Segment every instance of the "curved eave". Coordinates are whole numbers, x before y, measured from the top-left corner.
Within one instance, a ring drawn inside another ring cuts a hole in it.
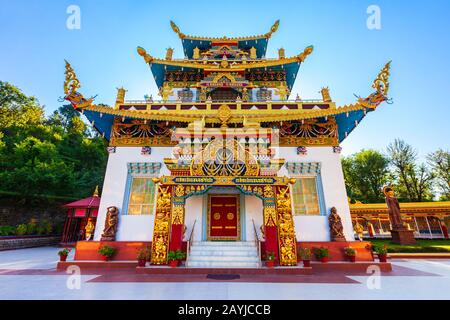
[[[207,123],[221,123],[217,118],[217,110],[208,110],[200,112],[197,110],[122,110],[115,109],[105,106],[94,105],[84,109],[83,113],[91,123],[94,122],[95,129],[108,140],[110,136],[113,123],[115,117],[122,117],[126,119],[154,120],[159,121],[169,121],[186,123],[190,123],[201,119],[205,115]],[[339,137],[341,143],[356,126],[355,120],[361,121],[365,114],[365,107],[359,104],[353,104],[334,109],[316,110],[247,110],[245,115],[248,120],[263,123],[281,121],[290,121],[329,117],[334,116],[338,125]],[[229,123],[242,123],[243,119],[242,110],[232,110],[232,116]]]

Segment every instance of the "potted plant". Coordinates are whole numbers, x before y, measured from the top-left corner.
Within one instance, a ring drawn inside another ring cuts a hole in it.
[[[169,251],[168,256],[169,266],[173,268],[177,267],[179,263],[179,261],[177,257],[177,252],[175,251]]]
[[[272,268],[274,267],[275,259],[275,253],[273,252],[267,252],[266,255],[266,265],[268,268]]]
[[[315,253],[316,258],[323,263],[325,263],[329,261],[329,249],[327,248],[322,247],[320,248],[316,248]]]
[[[310,267],[311,255],[312,257],[311,249],[309,248],[300,248],[299,251],[299,256],[300,258],[303,262],[303,266],[306,267]]]
[[[149,248],[141,248],[138,253],[137,257],[138,263],[138,267],[145,267],[147,261],[149,260],[150,254]]]
[[[383,246],[376,247],[375,250],[378,255],[379,261],[384,263],[387,262],[387,257],[388,247],[387,245],[383,245]]]
[[[104,261],[109,261],[111,257],[115,254],[116,250],[116,248],[106,245],[104,245],[99,248],[98,252],[102,257]]]
[[[58,252],[58,253],[61,262],[65,262],[71,250],[72,249],[66,248],[63,249]]]
[[[344,248],[345,255],[348,257],[351,262],[356,262],[356,250],[354,248],[350,247],[345,247],[347,248]]]

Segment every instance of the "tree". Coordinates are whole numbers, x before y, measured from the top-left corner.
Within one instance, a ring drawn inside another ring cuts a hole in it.
[[[450,200],[450,152],[440,149],[432,153],[430,153],[427,157],[428,162],[432,169],[436,177],[436,182],[441,196],[440,199],[443,200]]]
[[[71,200],[91,195],[96,185],[102,185],[107,158],[105,141],[100,137],[92,132],[80,118],[80,114],[69,105],[62,106],[48,118],[45,117],[44,110],[34,97],[28,97],[13,85],[0,81],[0,204],[10,204],[27,206],[31,204],[43,206],[58,205],[51,199],[64,199]]]
[[[379,152],[374,150],[362,150],[362,151],[342,159],[343,171],[344,171],[346,187],[350,198],[366,203],[377,202],[383,202],[384,200],[382,188],[387,182],[390,176],[389,169],[389,162],[388,158]]]
[[[387,148],[391,164],[392,164],[397,180],[398,190],[402,199],[409,201],[416,201],[420,202],[433,199],[432,188],[432,184],[434,179],[434,175],[424,163],[417,165],[417,153],[412,146],[400,139],[396,139],[393,143],[389,144]]]

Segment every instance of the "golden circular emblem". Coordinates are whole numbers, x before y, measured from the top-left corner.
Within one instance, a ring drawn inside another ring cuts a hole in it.
[[[227,216],[228,221],[229,220],[233,220],[235,216],[234,215],[233,213],[228,213]]]
[[[214,217],[215,220],[219,220],[221,217],[220,213],[215,213],[213,217]]]

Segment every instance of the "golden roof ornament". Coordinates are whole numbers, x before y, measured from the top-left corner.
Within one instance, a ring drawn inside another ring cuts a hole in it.
[[[93,197],[99,197],[99,186],[97,185],[93,194]]]
[[[138,47],[137,50],[138,54],[143,57],[146,63],[151,63],[154,59],[153,57],[148,54],[144,48],[140,47]]]
[[[82,94],[77,91],[81,86],[79,81],[74,71],[69,62],[65,59],[65,74],[64,91],[65,95],[64,99],[70,102],[75,109],[80,108],[85,108],[92,105],[92,103],[95,97],[91,97],[90,99],[86,99]]]
[[[313,52],[314,48],[312,45],[307,47],[306,47],[302,53],[298,55],[298,58],[300,62],[304,62],[304,61],[306,58],[308,56]]]
[[[281,20],[277,20],[273,25],[271,28],[270,32],[266,34],[266,37],[268,38],[272,37],[270,36],[277,31],[279,27],[280,21]]]
[[[391,99],[389,99],[387,95],[389,91],[389,83],[390,69],[391,61],[385,64],[385,65],[376,78],[373,83],[372,86],[376,91],[368,96],[368,97],[364,99],[358,96],[358,103],[366,108],[372,109],[376,109],[381,103],[385,101],[392,104]]]
[[[171,27],[174,32],[182,39],[183,39],[187,36],[186,35],[182,33],[177,25],[172,21],[170,21]]]

